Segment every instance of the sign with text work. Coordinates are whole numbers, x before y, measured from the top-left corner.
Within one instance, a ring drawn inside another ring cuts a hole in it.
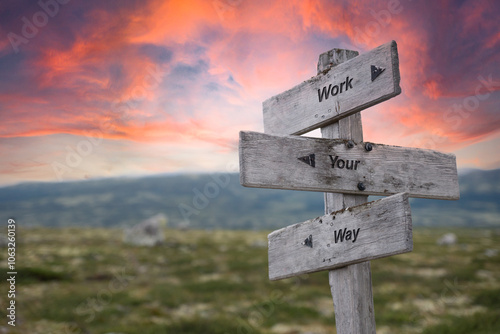
[[[323,270],[329,270],[352,264],[403,253],[409,252],[413,249],[411,211],[407,193],[401,193],[378,200],[342,210],[274,231],[268,236],[269,244],[269,279],[276,280]]]
[[[336,121],[400,94],[401,90],[399,85],[400,79],[398,55],[396,42],[392,41],[331,68],[283,93],[277,95],[263,102],[264,133],[279,135],[302,134]]]
[[[454,200],[459,198],[459,191],[456,159],[454,155],[425,149],[409,148],[371,143],[357,143],[348,140],[314,138],[295,136],[275,136],[262,133],[241,131],[239,149],[240,155],[240,183],[244,186],[251,187],[344,193],[359,195],[377,195],[384,196],[403,192],[407,192],[412,197]]]

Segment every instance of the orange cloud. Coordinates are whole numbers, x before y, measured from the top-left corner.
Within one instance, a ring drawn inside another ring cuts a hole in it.
[[[489,2],[467,0],[460,3],[439,1],[428,4],[412,1],[287,1],[213,1],[151,0],[139,2],[89,1],[85,3],[71,2],[16,56],[9,51],[10,45],[0,41],[0,71],[5,74],[0,79],[0,138],[25,138],[62,133],[83,136],[96,130],[104,139],[145,144],[166,142],[194,146],[204,143],[221,152],[235,152],[238,129],[262,130],[262,101],[289,88],[314,75],[318,54],[334,47],[352,48],[363,52],[394,39],[398,42],[402,95],[364,113],[366,138],[375,138],[379,142],[417,146],[434,142],[447,151],[478,141],[496,132],[500,125],[497,110],[499,83],[497,57],[500,37],[497,21],[498,7]],[[20,31],[20,21],[8,17],[0,31]],[[480,94],[475,93],[481,84]]]

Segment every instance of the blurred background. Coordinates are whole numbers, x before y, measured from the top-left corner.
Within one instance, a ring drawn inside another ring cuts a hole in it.
[[[402,94],[362,112],[365,142],[433,149],[457,155],[461,196],[459,201],[411,199],[414,230],[414,252],[373,261],[372,270],[377,329],[378,333],[500,333],[500,154],[500,135],[499,4],[491,0],[464,0],[421,2],[406,0],[370,1],[263,1],[233,0],[181,1],[149,0],[145,1],[9,0],[0,3],[0,184],[0,220],[5,223],[0,236],[1,275],[7,275],[7,219],[16,221],[17,327],[0,322],[0,333],[335,333],[334,313],[326,272],[271,283],[267,277],[267,234],[272,230],[323,215],[323,193],[242,188],[238,180],[238,132],[242,130],[263,131],[261,102],[315,76],[318,55],[335,47],[363,52],[395,39],[398,45]],[[6,320],[7,285],[1,285],[0,314]],[[318,130],[306,135],[319,136]]]

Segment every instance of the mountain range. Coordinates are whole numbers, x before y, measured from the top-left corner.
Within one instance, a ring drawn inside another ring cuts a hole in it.
[[[0,218],[3,222],[13,217],[20,226],[31,226],[63,227],[72,226],[109,227],[132,226],[154,215],[162,213],[168,217],[168,226],[175,227],[210,229],[260,229],[271,230],[323,215],[323,193],[265,189],[243,188],[239,182],[239,174],[220,174],[177,175],[162,175],[134,178],[117,178],[55,183],[26,183],[0,188]],[[457,201],[411,199],[413,226],[500,227],[500,169],[494,170],[470,170],[459,174],[461,198]]]

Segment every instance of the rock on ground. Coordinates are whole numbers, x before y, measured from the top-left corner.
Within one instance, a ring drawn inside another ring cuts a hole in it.
[[[453,245],[457,243],[457,236],[453,233],[445,233],[441,238],[437,240],[437,244],[440,245],[446,246],[451,245]]]
[[[167,219],[165,215],[160,213],[156,215],[145,220],[131,228],[124,229],[124,236],[123,241],[128,244],[140,246],[148,246],[150,247],[161,244],[165,241],[165,238],[162,227],[166,225]]]

